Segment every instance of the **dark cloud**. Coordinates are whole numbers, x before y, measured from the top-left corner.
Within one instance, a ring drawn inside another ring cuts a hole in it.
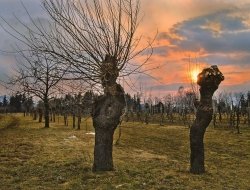
[[[40,25],[40,22],[44,27],[48,26],[48,18],[45,13],[41,6],[41,0],[24,0],[20,1],[4,0],[0,0],[0,15],[3,19],[0,18],[0,36],[1,34],[0,41],[0,80],[5,80],[7,75],[11,75],[12,68],[16,67],[15,66],[15,61],[14,54],[7,54],[4,52],[13,52],[13,48],[17,45],[22,47],[24,44],[20,43],[20,41],[16,39],[5,31],[4,28],[18,38],[18,34],[12,29],[7,25],[9,24],[16,30],[22,34],[27,34],[27,28],[23,26],[18,20],[19,20],[27,26],[32,28],[36,28],[35,27],[30,19],[30,17],[32,18],[34,23]],[[28,13],[26,12],[25,8],[27,9]]]
[[[157,36],[157,40],[162,40],[167,39],[167,40],[171,39],[171,38],[168,32],[160,32]]]
[[[236,51],[235,55],[225,54],[210,54],[199,58],[200,63],[201,62],[212,63],[218,65],[235,65],[239,64],[243,67],[249,67],[250,63],[250,54],[237,54],[237,52]]]
[[[247,26],[243,17],[234,16],[231,14],[240,10],[236,9],[231,9],[222,11],[208,15],[203,16],[194,18],[177,24],[171,29],[169,33],[164,32],[159,34],[158,40],[165,39],[170,40],[173,44],[177,45],[177,48],[181,50],[196,51],[203,49],[208,52],[214,52],[212,53],[221,52],[234,52],[238,51],[249,52],[250,50],[250,26]]]
[[[168,46],[157,46],[159,47],[154,47],[153,50],[154,55],[165,56],[167,55],[168,51]]]

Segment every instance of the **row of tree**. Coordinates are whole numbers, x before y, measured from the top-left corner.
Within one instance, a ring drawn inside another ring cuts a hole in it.
[[[24,94],[17,93],[15,95],[11,95],[9,98],[9,100],[5,94],[3,97],[2,103],[1,101],[0,104],[0,112],[3,113],[13,113],[24,112],[25,115],[27,112],[31,112],[34,106],[34,103],[32,97],[28,97]]]
[[[10,24],[3,18],[5,24],[2,28],[21,43],[15,47],[16,52],[17,68],[15,74],[7,83],[12,89],[27,93],[40,99],[42,103],[39,116],[45,120],[45,128],[49,128],[50,116],[57,111],[57,105],[66,117],[69,113],[73,115],[80,113],[81,102],[77,96],[66,96],[63,101],[54,98],[57,93],[62,98],[61,89],[72,89],[74,95],[89,89],[99,95],[94,97],[92,104],[91,114],[95,131],[95,141],[93,171],[106,171],[113,170],[113,159],[112,155],[113,137],[114,132],[119,124],[124,109],[128,113],[126,97],[123,87],[118,82],[118,78],[123,79],[129,75],[143,73],[152,69],[146,64],[152,53],[152,44],[154,40],[137,33],[138,27],[142,20],[139,0],[95,0],[91,1],[87,0],[80,1],[68,0],[42,0],[42,7],[50,20],[46,21],[40,19],[36,20],[26,11],[30,19],[30,25],[16,18],[22,30]],[[193,94],[188,94],[186,102],[193,105],[196,112],[196,119],[190,129],[191,173],[204,173],[204,152],[203,137],[206,129],[213,116],[212,97],[224,77],[216,66],[204,69],[198,78],[201,95],[200,101],[193,101]],[[157,110],[164,113],[164,104],[159,102],[154,105],[149,102],[145,102],[146,115]],[[132,102],[134,111],[140,114],[142,107],[138,98]],[[187,112],[183,102],[182,107],[174,106],[180,112]],[[71,105],[79,107],[79,109],[70,109]],[[168,105],[170,110],[174,107]]]
[[[174,95],[168,94],[162,98],[154,97],[143,98],[142,94],[136,94],[133,96],[125,93],[125,99],[126,105],[124,111],[123,121],[130,121],[134,122],[157,123],[161,125],[167,124],[169,125],[173,124],[184,125],[190,127],[195,119],[195,106],[196,94],[188,90],[179,90],[184,87],[180,87],[178,91]],[[239,131],[240,124],[246,124],[250,125],[250,116],[249,112],[250,98],[250,92],[246,93],[220,93],[217,97],[213,97],[213,108],[214,112],[213,117],[213,127],[227,127],[232,129],[235,128]],[[52,98],[49,102],[50,111],[49,112],[50,115],[62,115],[66,118],[71,115],[74,121],[77,115],[78,118],[84,116],[89,117],[91,114],[92,104],[97,96],[92,91],[88,91],[83,95],[80,93],[74,95],[68,94],[61,98]],[[44,117],[44,105],[42,101],[39,101],[35,106],[31,97],[27,98],[25,94],[16,93],[18,94],[11,95],[9,99],[5,96],[0,104],[0,112],[23,112],[24,114],[31,112],[34,114],[41,113]],[[67,123],[67,119],[65,119],[65,124]],[[72,126],[75,127],[75,121]],[[79,124],[77,128],[80,128]]]

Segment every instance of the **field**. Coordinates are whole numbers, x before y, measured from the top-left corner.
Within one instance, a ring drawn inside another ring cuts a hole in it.
[[[189,166],[189,128],[181,126],[170,126],[146,125],[139,123],[122,123],[122,135],[120,143],[114,146],[113,152],[115,171],[111,172],[103,172],[93,173],[91,170],[93,159],[94,136],[92,132],[91,121],[83,122],[81,130],[73,130],[70,126],[66,127],[61,123],[52,123],[50,129],[43,129],[43,123],[38,123],[29,117],[24,117],[21,115],[0,115],[0,189],[6,190],[21,189],[75,189],[124,189],[128,190],[133,189],[217,189],[233,190],[238,189],[250,189],[250,180],[249,176],[250,166],[250,128],[242,128],[240,134],[227,130],[214,129],[210,126],[206,133],[205,138],[206,168],[207,172],[203,175],[193,175],[188,172]],[[117,139],[118,129],[115,135],[115,140]]]

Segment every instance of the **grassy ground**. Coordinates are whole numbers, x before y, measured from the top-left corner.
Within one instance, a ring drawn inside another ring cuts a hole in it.
[[[20,115],[10,116],[0,116],[0,189],[6,190],[19,189],[90,189],[179,189],[223,189],[228,190],[243,189],[250,189],[249,170],[250,172],[250,129],[245,128],[241,130],[243,134],[236,134],[231,131],[219,130],[208,128],[205,138],[206,154],[206,166],[207,172],[203,175],[193,175],[188,172],[189,164],[189,141],[188,137],[189,133],[188,128],[177,126],[144,125],[139,123],[123,123],[122,130],[122,138],[119,145],[114,145],[114,163],[117,169],[113,172],[97,173],[92,173],[91,169],[93,160],[93,154],[94,138],[93,134],[86,134],[86,123],[83,122],[81,131],[74,130],[70,127],[66,127],[61,124],[52,124],[51,129],[43,129],[43,124],[39,124],[28,117],[23,117]],[[88,133],[92,130],[91,123],[88,123],[87,128]]]

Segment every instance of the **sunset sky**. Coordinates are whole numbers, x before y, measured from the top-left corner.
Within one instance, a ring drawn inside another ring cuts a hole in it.
[[[135,85],[142,86],[146,93],[152,93],[158,96],[164,96],[165,93],[177,91],[179,86],[190,87],[190,80],[188,74],[189,57],[192,71],[194,69],[197,62],[201,69],[205,66],[217,64],[227,80],[222,83],[220,91],[250,91],[250,0],[165,0],[141,0],[142,5],[142,9],[145,13],[145,18],[139,30],[148,35],[154,34],[158,28],[158,35],[154,43],[154,53],[149,62],[156,65],[161,65],[160,69],[152,71],[150,74],[158,80],[154,80],[147,76],[139,76],[139,82]],[[15,25],[15,21],[13,14],[28,22],[26,14],[21,5],[19,0],[0,0],[0,15],[5,18],[9,22]],[[40,17],[46,17],[41,9],[39,0],[22,0],[32,16],[35,18]],[[4,75],[9,73],[14,64],[14,59],[8,56],[0,55],[0,78],[4,78]],[[0,49],[8,49],[14,41],[0,28]],[[0,95],[5,94],[2,88]]]

